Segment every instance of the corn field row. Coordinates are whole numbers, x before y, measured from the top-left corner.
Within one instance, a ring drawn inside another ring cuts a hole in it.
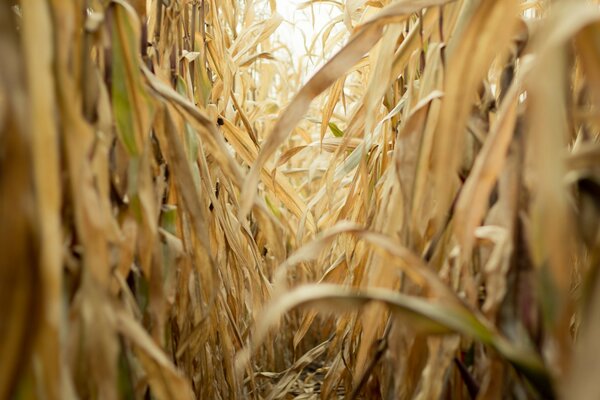
[[[600,6],[588,0],[243,0],[5,0],[0,7],[0,399],[330,399],[599,399],[600,313]],[[302,55],[282,33],[281,7],[292,7],[313,21],[326,8],[332,11],[323,28],[305,40]]]

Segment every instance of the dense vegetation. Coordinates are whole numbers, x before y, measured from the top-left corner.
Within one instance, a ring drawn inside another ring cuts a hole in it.
[[[0,3],[0,399],[145,398],[167,399],[296,398],[480,399],[497,398],[600,399],[598,336],[600,332],[600,233],[600,7],[593,1],[498,0],[314,0],[296,4],[306,13],[325,4],[334,10],[329,23],[313,38],[305,38],[306,54],[300,59],[277,32],[282,22],[275,0],[21,0]],[[322,66],[310,76],[308,62]]]

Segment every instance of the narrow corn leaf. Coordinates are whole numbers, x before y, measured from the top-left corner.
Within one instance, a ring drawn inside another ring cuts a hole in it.
[[[344,132],[334,123],[329,121],[328,126],[332,133],[335,137],[342,137],[344,136]]]
[[[516,368],[527,375],[538,388],[546,393],[548,389],[540,385],[547,384],[548,377],[543,363],[537,354],[529,349],[515,347],[486,323],[482,321],[465,308],[441,303],[435,303],[385,289],[371,288],[359,291],[335,285],[320,284],[318,285],[304,285],[286,294],[274,301],[264,313],[263,319],[258,323],[256,332],[249,348],[238,357],[238,368],[247,361],[251,351],[264,340],[268,330],[274,326],[284,314],[300,306],[318,309],[322,311],[354,310],[374,301],[383,303],[393,311],[406,318],[406,322],[418,330],[422,328],[425,332],[438,333],[456,332],[473,338],[493,347],[514,364]]]

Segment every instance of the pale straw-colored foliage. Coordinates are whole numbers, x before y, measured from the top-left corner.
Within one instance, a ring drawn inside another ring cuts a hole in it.
[[[492,0],[315,0],[292,4],[307,14],[320,2],[334,10],[328,23],[312,38],[307,36],[302,59],[277,32],[283,22],[275,0],[17,0],[0,2],[0,338],[0,398],[155,398],[159,399],[304,398],[562,398],[595,399],[600,397],[598,337],[600,238],[600,117],[600,7],[594,1]]]

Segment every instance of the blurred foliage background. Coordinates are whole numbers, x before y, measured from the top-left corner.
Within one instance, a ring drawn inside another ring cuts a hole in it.
[[[600,235],[600,8],[594,0],[315,0],[300,2],[265,0],[24,0],[0,2],[0,299],[0,398],[75,399],[385,398],[389,399],[600,398],[599,291]],[[320,26],[314,37],[290,38],[279,9]],[[315,16],[327,7],[331,14]]]

